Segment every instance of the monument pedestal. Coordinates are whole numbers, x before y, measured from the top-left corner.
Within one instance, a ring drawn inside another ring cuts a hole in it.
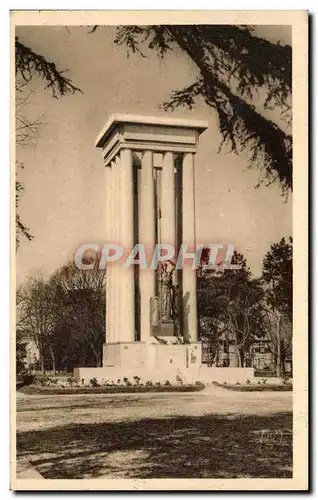
[[[201,363],[201,343],[190,344],[158,343],[154,337],[153,342],[134,342],[105,344],[103,348],[103,367],[99,368],[79,368],[74,371],[74,377],[79,382],[89,383],[92,378],[96,378],[102,383],[106,381],[115,381],[127,379],[133,384],[135,376],[139,377],[141,382],[145,384],[150,381],[153,383],[159,382],[163,385],[167,380],[172,385],[183,383],[193,383],[199,379],[199,375]]]

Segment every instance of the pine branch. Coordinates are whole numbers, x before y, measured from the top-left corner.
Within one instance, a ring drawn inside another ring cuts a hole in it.
[[[252,35],[252,27],[219,25],[167,25],[165,26],[124,26],[118,28],[115,43],[126,45],[128,52],[139,53],[144,56],[139,46],[146,43],[149,49],[155,49],[161,58],[175,47],[181,48],[196,65],[199,71],[199,76],[195,83],[184,89],[174,92],[169,100],[163,104],[163,108],[172,110],[180,106],[192,108],[198,98],[203,97],[206,103],[217,112],[222,139],[220,147],[229,143],[231,151],[238,153],[244,150],[250,153],[250,166],[257,167],[263,170],[264,176],[260,181],[269,184],[277,180],[280,184],[285,195],[292,189],[292,138],[276,124],[259,113],[251,103],[262,88],[265,93],[263,109],[278,109],[286,122],[290,124],[291,116],[290,104],[292,81],[292,47],[272,43]]]
[[[52,96],[56,98],[60,96],[64,96],[67,94],[73,94],[77,92],[82,92],[81,90],[73,85],[70,80],[64,76],[65,70],[61,71],[58,70],[53,62],[49,62],[41,55],[36,53],[31,49],[20,42],[18,38],[15,39],[15,66],[16,76],[20,75],[25,82],[30,82],[35,74],[47,82],[46,88],[49,88],[52,92]]]

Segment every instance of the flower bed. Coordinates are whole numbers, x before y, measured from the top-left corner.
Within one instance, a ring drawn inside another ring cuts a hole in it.
[[[238,384],[232,385],[224,383],[222,384],[217,382],[213,382],[214,385],[230,390],[234,391],[243,392],[254,392],[271,391],[275,391],[284,392],[293,390],[293,386],[291,383],[273,384],[259,383],[261,384],[244,384],[242,385]]]
[[[153,392],[151,393],[166,392],[196,392],[204,389],[204,384],[198,382],[194,385],[181,385],[177,386],[173,385],[136,385],[126,386],[128,385],[102,386],[95,387],[89,386],[79,386],[67,387],[49,386],[33,385],[23,386],[19,391],[28,394],[58,395],[81,394],[105,394],[128,393],[146,393]]]

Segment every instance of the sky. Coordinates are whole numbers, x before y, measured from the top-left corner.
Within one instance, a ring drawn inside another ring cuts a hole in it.
[[[163,60],[159,60],[154,52],[148,52],[145,58],[135,55],[127,56],[126,48],[114,45],[115,27],[102,27],[90,35],[86,27],[38,26],[19,26],[15,33],[23,43],[55,63],[58,69],[68,69],[67,76],[84,92],[54,100],[42,81],[34,80],[31,87],[33,91],[24,114],[43,123],[33,144],[18,149],[18,159],[23,162],[24,170],[19,169],[18,176],[25,188],[20,205],[20,215],[24,223],[29,227],[34,238],[31,242],[23,239],[17,253],[17,281],[22,282],[35,272],[47,276],[72,259],[74,253],[81,244],[100,242],[105,239],[105,193],[104,170],[101,151],[94,147],[94,141],[112,113],[167,116],[179,118],[208,120],[209,128],[201,137],[195,164],[196,239],[200,243],[234,243],[244,255],[255,276],[261,274],[262,260],[272,243],[292,234],[292,198],[285,199],[278,184],[256,188],[259,178],[258,168],[248,169],[248,157],[244,154],[238,156],[225,149],[218,153],[221,138],[215,112],[200,100],[191,111],[183,109],[168,113],[160,109],[160,104],[167,100],[172,90],[184,88],[195,80],[197,73],[195,66],[182,51],[173,51]],[[289,26],[257,27],[258,34],[271,40],[291,43]]]

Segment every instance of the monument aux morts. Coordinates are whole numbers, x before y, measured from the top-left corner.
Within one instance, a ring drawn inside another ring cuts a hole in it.
[[[99,135],[95,145],[102,150],[106,180],[105,185],[106,241],[120,245],[127,256],[136,244],[144,244],[146,256],[151,257],[157,244],[167,244],[179,251],[181,244],[187,244],[187,252],[195,252],[195,205],[194,192],[195,158],[200,136],[209,127],[206,121],[115,114],[111,117]],[[187,382],[205,379],[207,370],[201,363],[201,344],[198,338],[197,298],[196,293],[196,270],[192,268],[192,262],[186,259],[181,269],[177,269],[174,260],[159,263],[157,269],[151,269],[149,265],[144,270],[137,265],[123,266],[121,261],[107,263],[106,329],[105,342],[103,349],[103,366],[99,368],[76,368],[73,374],[77,380],[88,380],[93,377],[114,380],[138,376],[143,380],[164,381],[169,380],[172,384],[180,376]]]

